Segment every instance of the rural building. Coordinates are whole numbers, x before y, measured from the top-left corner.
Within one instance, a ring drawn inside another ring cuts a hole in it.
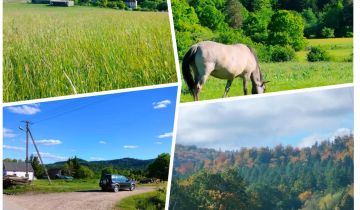
[[[36,4],[49,4],[50,2],[50,0],[31,0],[31,3]]]
[[[137,0],[125,0],[125,4],[128,5],[126,6],[132,9],[136,9],[137,7]]]
[[[3,162],[3,176],[10,175],[14,175],[18,177],[27,177],[25,176],[26,172],[26,164],[23,162],[18,163],[14,162]],[[32,164],[28,164],[28,170],[29,180],[33,180],[34,178],[34,171],[31,165]]]
[[[62,175],[62,171],[61,169],[53,168],[54,169],[50,169],[48,170],[48,174],[50,178],[51,179],[55,179]]]
[[[50,0],[50,3],[48,3],[52,6],[68,6],[66,7],[74,6],[74,1],[68,0]]]

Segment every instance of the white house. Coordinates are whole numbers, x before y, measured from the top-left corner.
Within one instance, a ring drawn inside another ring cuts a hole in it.
[[[132,9],[136,9],[137,7],[137,0],[125,0],[125,4],[128,5],[126,6]]]
[[[3,162],[3,176],[10,175],[14,175],[18,177],[26,177],[26,164],[23,162],[18,163],[12,162]],[[30,163],[28,165],[28,172],[29,180],[34,180],[34,171]]]

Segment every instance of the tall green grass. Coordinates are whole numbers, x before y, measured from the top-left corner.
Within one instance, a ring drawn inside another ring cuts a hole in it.
[[[98,190],[100,189],[98,184],[100,180],[96,179],[75,179],[71,181],[63,180],[52,180],[52,184],[49,184],[48,180],[46,179],[37,179],[39,180],[34,180],[31,184],[27,185],[18,185],[2,190],[5,192],[3,193],[15,194],[19,194],[29,192],[47,193],[54,192],[71,192],[87,190]]]
[[[313,63],[295,62],[286,62],[282,63],[266,63],[260,64],[263,73],[266,80],[271,82],[266,84],[266,92],[275,92],[279,91],[315,87],[348,83],[353,83],[353,70],[352,72],[353,64],[350,62],[317,62]],[[221,98],[224,92],[226,80],[221,80],[210,76],[208,80],[205,84],[200,94],[200,100],[204,100]],[[234,81],[228,94],[228,97],[243,95],[242,79],[236,78]],[[182,93],[181,102],[186,102],[193,101],[192,97],[189,93],[188,88],[184,82],[182,85]],[[249,92],[251,89],[251,82],[249,82]]]
[[[88,7],[52,7],[45,5],[37,5],[21,3],[4,3],[4,12],[3,35],[4,39],[3,86],[3,97],[5,102],[24,100],[48,97],[132,87],[175,82],[177,81],[168,14],[151,12],[130,12],[111,9]]]
[[[144,210],[162,210],[165,208],[166,192],[165,188],[161,188],[155,191],[141,194],[132,196],[124,199],[117,203],[115,207],[116,209],[137,210],[139,209]]]

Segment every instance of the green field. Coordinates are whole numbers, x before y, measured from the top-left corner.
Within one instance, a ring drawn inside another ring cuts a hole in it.
[[[140,209],[153,210],[161,210],[165,208],[166,192],[165,187],[152,192],[145,193],[129,197],[122,200],[118,203],[116,204],[115,208],[117,209],[136,210]]]
[[[22,3],[4,3],[3,34],[3,52],[4,56],[3,69],[3,101],[7,102],[82,93],[175,82],[177,81],[168,14],[157,12],[134,12],[92,7],[78,6],[69,8],[63,7],[52,7],[45,5],[38,5]]]
[[[322,86],[349,83],[353,83],[353,62],[348,62],[352,56],[352,51],[353,47],[352,38],[336,38],[332,39],[318,39],[308,40],[308,50],[310,46],[316,46],[320,45],[328,50],[329,53],[332,57],[332,61],[324,62],[317,62],[311,63],[306,61],[307,50],[297,52],[297,61],[278,63],[261,63],[260,66],[264,75],[265,79],[271,81],[271,82],[267,84],[266,92],[272,92]],[[226,80],[217,79],[213,77],[209,77],[200,94],[200,100],[204,100],[221,98],[224,92]],[[234,96],[243,96],[242,79],[235,79],[228,94],[229,97]],[[189,93],[186,85],[183,81],[182,90],[181,102],[186,102],[193,101],[192,97]],[[249,83],[249,91],[251,87]]]
[[[97,179],[71,180],[73,181],[57,180],[52,180],[52,184],[50,185],[47,179],[37,179],[39,180],[35,180],[29,185],[19,185],[11,187],[7,189],[4,189],[4,193],[15,194],[17,194],[29,192],[46,193],[55,192],[71,192],[89,190],[99,190],[99,180]]]

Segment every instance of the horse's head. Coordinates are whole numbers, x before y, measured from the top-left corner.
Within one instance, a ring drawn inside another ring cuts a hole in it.
[[[255,90],[253,87],[252,94],[261,94],[266,92],[266,83],[271,82],[269,81],[262,81],[260,85],[256,85],[256,86]]]

